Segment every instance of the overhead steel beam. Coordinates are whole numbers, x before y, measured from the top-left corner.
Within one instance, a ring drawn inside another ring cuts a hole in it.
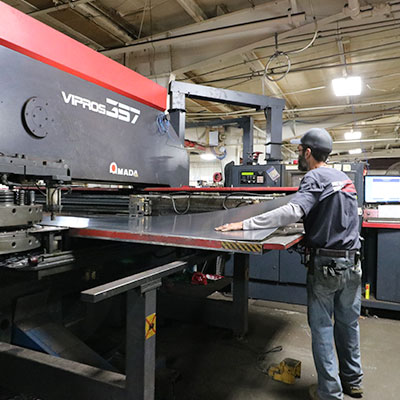
[[[249,52],[242,55],[243,58],[253,72],[256,72],[260,69],[264,70],[265,66],[258,58],[254,52]],[[277,83],[270,81],[265,80],[267,79],[261,78],[264,80],[264,84],[268,87],[274,96],[284,97],[288,105],[292,108],[293,106],[284,95],[282,91]],[[200,12],[194,18],[198,23],[206,18],[206,14]],[[297,13],[297,9],[296,0],[291,0],[292,4],[291,5],[293,12]],[[197,6],[194,0],[176,0],[183,6],[181,3],[185,3],[186,4],[192,2]],[[221,11],[227,15],[228,11],[225,5],[225,8],[221,6]],[[203,83],[201,82],[193,82],[196,83]]]
[[[185,39],[190,38],[190,40],[209,39],[215,39],[216,35],[222,35],[242,32],[244,28],[243,24],[238,24],[200,31],[184,33],[173,36],[171,35],[153,38],[141,39],[131,43],[131,44],[124,47],[116,48],[102,51],[102,54],[109,56],[115,56],[119,54],[148,49],[155,49],[181,43]],[[259,29],[266,26],[274,25],[278,30],[280,25],[289,23],[289,16],[279,16],[249,23],[245,23],[246,30]],[[295,19],[301,21],[305,18],[305,13],[299,13],[292,16],[292,20]],[[189,68],[184,70],[178,69],[179,73],[184,73],[194,68]],[[260,46],[251,46],[251,49]]]
[[[200,22],[207,19],[207,17],[203,10],[198,5],[195,0],[176,0],[179,5],[197,22]]]
[[[64,10],[69,8],[73,9],[74,8],[78,5],[87,3],[94,0],[75,0],[77,1],[72,1],[65,4],[59,4],[53,7],[51,7],[44,9],[39,9],[35,11],[29,13],[27,14],[33,17],[36,17],[54,12]]]
[[[87,4],[93,0],[77,0],[75,1],[62,4],[42,10],[38,9],[28,14],[33,17],[37,17],[51,13],[67,9],[72,9],[78,12],[83,12],[91,21],[117,38],[125,43],[130,43],[137,38],[130,35],[134,35],[131,28],[128,29],[128,23],[123,21],[124,20],[116,15],[112,16],[103,6]],[[24,1],[25,4],[29,4],[31,7],[38,8],[31,4]],[[118,21],[114,23],[114,19],[118,19]]]
[[[290,0],[290,5],[291,9],[295,14],[298,10],[297,0]]]
[[[46,13],[43,15],[34,16],[34,17],[44,22],[48,25],[53,27],[62,32],[66,32],[68,35],[86,45],[90,46],[96,50],[100,50],[104,49],[104,47],[92,39],[81,33],[73,29],[64,23],[60,21],[55,18],[50,16]],[[19,0],[24,4],[30,7],[36,11],[42,11],[37,7],[26,0]]]
[[[123,18],[117,10],[106,7],[99,2],[93,2],[95,3],[91,4],[94,8],[98,10],[117,25],[119,26],[124,30],[132,37],[135,39],[139,38],[138,37],[138,32],[135,27],[131,24],[124,18]]]
[[[273,45],[275,40],[274,36],[270,36],[265,39],[234,49],[216,56],[211,57],[204,60],[183,66],[172,71],[176,76],[190,70],[199,69],[215,64],[221,63],[227,58],[236,56],[258,48]],[[306,33],[312,33],[315,29],[315,24],[317,24],[319,30],[320,28],[325,27],[348,18],[348,17],[344,12],[340,12],[331,16],[326,17],[311,23],[305,24],[297,28],[289,30],[279,33],[279,39],[281,40],[289,37]],[[391,11],[396,12],[400,10],[400,4],[397,3],[391,6]],[[351,24],[355,24],[353,20]]]
[[[263,4],[249,9],[249,8],[229,13],[225,5],[220,5],[219,10],[223,9],[225,14],[199,22],[152,35],[147,37],[141,38],[140,42],[145,40],[150,41],[161,39],[184,34],[213,29],[215,28],[228,26],[237,24],[241,22],[250,22],[260,18],[260,15],[270,15],[271,7],[269,4]],[[284,3],[288,0],[276,0],[274,4],[279,5],[279,3]],[[134,0],[130,0],[131,4]],[[120,14],[124,16],[128,14]]]
[[[222,63],[227,58],[236,56],[253,50],[257,48],[274,44],[275,38],[274,36],[270,36],[265,39],[247,44],[249,45],[242,46],[216,56],[175,69],[173,73],[177,75],[195,69],[200,69],[206,67],[208,67],[213,64]],[[279,33],[279,39],[281,40],[294,35],[309,33],[315,30],[315,22],[311,22],[303,25],[297,28],[288,30],[284,32]],[[317,21],[318,29],[324,26],[347,18],[342,11],[340,13],[327,17]]]
[[[207,17],[198,6],[195,0],[177,0],[185,9],[184,5],[189,6],[189,3],[193,5],[191,12],[187,11],[192,17],[195,21],[200,22],[208,18]],[[213,108],[215,108],[227,111],[233,111],[235,108],[222,104],[218,105],[217,107],[213,106],[205,106],[195,99],[187,99],[202,107],[209,111],[213,112]],[[191,76],[194,75],[188,72],[185,74],[194,84],[203,84],[202,78],[196,78]],[[197,13],[196,11],[196,7],[198,8]]]
[[[131,43],[136,38],[134,38],[111,19],[105,15],[103,11],[100,11],[91,5],[89,4],[79,4],[75,10],[85,15],[94,23],[111,34],[118,39],[125,43]]]

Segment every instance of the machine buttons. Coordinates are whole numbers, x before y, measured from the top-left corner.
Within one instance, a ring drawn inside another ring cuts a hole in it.
[[[263,172],[255,171],[249,172],[251,171],[247,171],[245,172],[241,172],[240,179],[240,183],[243,184],[251,185],[264,184],[265,180],[265,177]]]

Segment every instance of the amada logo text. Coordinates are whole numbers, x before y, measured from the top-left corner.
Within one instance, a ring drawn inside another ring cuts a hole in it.
[[[62,91],[62,96],[65,103],[77,107],[79,106],[86,110],[105,115],[108,117],[116,119],[133,124],[137,122],[141,112],[137,109],[109,98],[106,98],[106,104],[102,104],[73,94],[68,94]]]
[[[115,162],[113,162],[110,164],[109,171],[110,173],[115,175],[128,176],[138,178],[139,176],[137,170],[128,169],[124,168],[119,168]]]

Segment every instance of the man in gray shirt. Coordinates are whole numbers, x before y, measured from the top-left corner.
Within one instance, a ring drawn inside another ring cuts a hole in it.
[[[310,129],[299,141],[292,141],[298,144],[299,158],[299,169],[308,171],[302,180],[298,191],[287,205],[246,220],[217,227],[218,231],[261,229],[283,226],[303,219],[305,231],[305,245],[309,255],[307,281],[308,303],[308,320],[312,335],[312,347],[314,360],[318,376],[318,385],[312,385],[309,392],[312,400],[343,400],[343,392],[353,397],[362,397],[363,393],[358,319],[361,307],[361,268],[358,256],[360,247],[356,189],[351,180],[342,172],[326,166],[326,161],[332,149],[332,139],[325,129]],[[338,355],[339,367],[337,363],[334,344]]]

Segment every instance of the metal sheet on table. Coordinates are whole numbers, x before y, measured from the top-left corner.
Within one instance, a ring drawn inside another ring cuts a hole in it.
[[[214,230],[215,227],[223,224],[240,221],[266,212],[277,208],[287,203],[293,195],[291,195],[253,205],[226,210],[193,214],[144,217],[130,218],[127,216],[101,216],[89,217],[57,216],[55,220],[51,220],[48,216],[43,219],[43,225],[62,226],[71,228],[88,229],[116,232],[129,232],[137,234],[143,234],[170,237],[177,237],[191,239],[221,240],[262,241],[276,231],[277,228],[256,230],[225,232],[218,232]]]

